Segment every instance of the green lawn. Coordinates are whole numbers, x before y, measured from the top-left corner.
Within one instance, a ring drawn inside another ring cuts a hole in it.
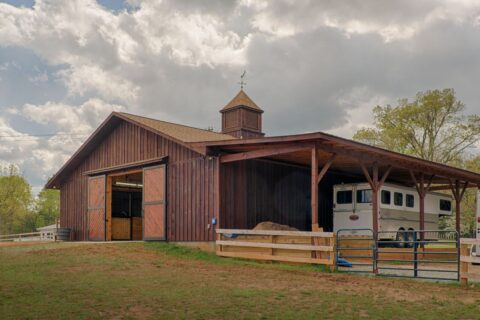
[[[331,273],[322,268],[307,266],[292,266],[280,264],[266,264],[222,258],[195,250],[159,243],[89,244],[54,243],[43,245],[37,245],[0,247],[0,319],[70,319],[140,318],[205,319],[237,318],[256,319],[274,318],[295,319],[355,319],[363,317],[377,319],[479,319],[480,290],[473,288],[466,289],[453,285],[420,282],[409,280],[399,280]]]

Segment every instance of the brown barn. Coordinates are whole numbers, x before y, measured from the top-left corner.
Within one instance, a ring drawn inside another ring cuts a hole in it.
[[[317,230],[332,231],[333,184],[368,181],[375,196],[384,181],[417,187],[420,201],[420,220],[424,219],[423,196],[427,190],[452,190],[457,201],[457,231],[460,225],[460,201],[466,188],[480,184],[480,175],[460,169],[384,150],[320,132],[288,136],[264,137],[262,130],[262,110],[241,90],[222,110],[222,133],[215,132],[114,111],[100,126],[48,183],[46,187],[59,189],[61,193],[61,226],[71,229],[74,240],[136,240],[215,241],[215,228],[250,229],[262,221],[270,221],[291,226],[304,231]],[[377,229],[378,204],[373,200],[373,229]]]

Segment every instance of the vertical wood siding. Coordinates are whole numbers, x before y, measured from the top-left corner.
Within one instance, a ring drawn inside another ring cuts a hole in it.
[[[83,174],[88,171],[133,162],[159,157],[168,156],[167,175],[167,228],[168,240],[176,241],[195,240],[213,240],[213,231],[207,231],[208,218],[213,214],[213,196],[209,193],[213,193],[213,164],[214,160],[205,159],[199,154],[172,141],[159,136],[135,125],[122,121],[82,162],[76,169],[72,171],[60,187],[61,193],[61,219],[62,227],[67,227],[72,229],[73,240],[86,240],[88,235],[86,214],[87,194],[87,177]],[[202,209],[198,209],[199,204]]]
[[[259,222],[270,221],[291,226],[301,230],[311,230],[310,183],[310,169],[258,160],[249,160],[222,165],[221,228],[254,228]],[[331,231],[333,227],[333,184],[355,182],[353,178],[336,173],[328,172],[319,185],[319,199],[318,220],[320,225],[326,231]]]

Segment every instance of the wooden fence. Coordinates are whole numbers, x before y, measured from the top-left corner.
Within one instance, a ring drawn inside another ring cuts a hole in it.
[[[467,285],[469,280],[480,281],[480,240],[474,239],[468,239],[462,238],[460,241],[460,280],[462,285]],[[470,253],[472,245],[477,245],[477,256],[471,256]]]
[[[247,259],[299,263],[321,264],[333,267],[335,262],[334,259],[335,254],[334,247],[335,238],[333,233],[329,232],[280,231],[270,230],[216,229],[217,236],[216,245],[216,254],[225,257],[231,257]]]

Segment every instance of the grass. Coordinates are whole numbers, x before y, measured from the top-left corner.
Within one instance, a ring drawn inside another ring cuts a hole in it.
[[[54,243],[43,245],[0,247],[0,319],[103,319],[107,318],[142,319],[170,318],[175,319],[220,319],[224,318],[247,319],[318,319],[353,319],[362,318],[385,319],[402,319],[407,318],[437,319],[478,318],[478,306],[480,302],[480,290],[473,288],[465,289],[457,286],[405,280],[375,278],[327,272],[325,268],[310,266],[298,266],[276,263],[270,264],[244,260],[220,258],[213,254],[163,243],[96,244]]]

